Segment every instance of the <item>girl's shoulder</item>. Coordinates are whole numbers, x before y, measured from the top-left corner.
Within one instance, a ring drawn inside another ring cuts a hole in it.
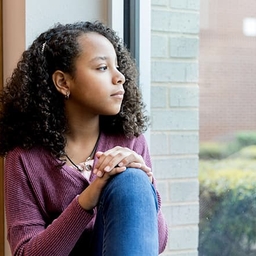
[[[126,147],[134,151],[143,156],[148,155],[149,153],[147,142],[144,135],[142,133],[140,136],[136,137],[127,137],[124,135],[110,135],[102,133],[99,142],[97,149],[97,151],[100,151],[104,152],[108,150],[117,146],[124,147]]]
[[[61,167],[61,162],[56,159],[51,153],[44,149],[40,147],[34,147],[30,149],[26,149],[17,147],[10,151],[7,155],[5,161],[4,167],[6,179],[11,179],[15,177],[22,179],[28,179],[32,182],[39,183],[44,180],[50,180],[54,171]]]
[[[14,149],[10,150],[7,154],[7,156],[14,155],[20,156],[29,155],[35,155],[35,156],[39,154],[47,154],[47,151],[41,147],[34,147],[27,149],[28,148],[16,147]]]
[[[21,147],[17,147],[7,153],[6,158],[5,158],[7,163],[10,161],[16,163],[14,162],[20,161],[24,163],[40,163],[54,159],[53,157],[48,151],[41,147],[35,147],[28,149],[26,149]]]
[[[133,136],[134,137],[128,137],[124,135],[120,134],[117,135],[109,134],[102,133],[100,137],[99,144],[100,145],[106,145],[111,148],[117,146],[119,146],[131,148],[135,147],[139,145],[143,146],[147,146],[147,143],[144,135],[142,134],[137,137]]]

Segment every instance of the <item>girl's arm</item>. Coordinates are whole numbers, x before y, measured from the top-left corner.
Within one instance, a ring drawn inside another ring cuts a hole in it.
[[[69,254],[84,230],[92,227],[95,215],[95,210],[90,213],[83,209],[78,202],[78,197],[75,197],[64,211],[52,223],[48,225],[46,219],[47,214],[41,203],[38,202],[38,198],[25,170],[24,164],[21,158],[14,151],[7,156],[5,164],[5,200],[7,223],[7,232],[12,254],[17,256],[46,255],[64,256]]]

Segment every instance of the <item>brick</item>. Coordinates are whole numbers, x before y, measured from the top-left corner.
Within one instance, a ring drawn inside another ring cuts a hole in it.
[[[171,131],[169,130],[175,131],[184,130],[182,131],[189,130],[198,130],[198,111],[196,110],[191,109],[187,110],[182,110],[178,109],[176,110],[152,110],[151,113],[151,125],[152,131]]]
[[[169,54],[168,48],[169,38],[166,36],[152,35],[151,40],[151,56],[153,57],[166,58]]]
[[[169,137],[169,145],[170,149],[169,150],[170,154],[174,155],[177,154],[198,154],[199,150],[199,138],[198,133],[191,133],[187,134],[183,133],[179,133],[175,134],[170,134]]]
[[[198,157],[193,157],[167,158],[169,157],[165,158],[158,159],[154,157],[152,157],[153,168],[154,176],[155,176],[157,180],[173,179],[188,178],[197,178],[198,176]]]
[[[150,147],[154,176],[157,181],[157,187],[163,202],[162,209],[169,228],[169,236],[168,245],[162,256],[197,256],[198,238],[199,207],[198,198],[199,193],[198,172],[198,136],[199,122],[198,118],[199,96],[198,84],[199,12],[200,0],[152,0],[151,25],[152,36],[151,41],[151,80],[153,84],[151,88],[151,118]]]
[[[169,232],[169,246],[168,246],[170,250],[187,250],[195,248],[198,246],[198,227],[196,226],[190,226],[186,227],[179,227],[171,228]]]
[[[200,0],[170,0],[170,6],[171,8],[180,9],[197,10],[201,9],[200,8]]]
[[[154,61],[151,65],[151,78],[152,82],[197,82],[198,80],[198,63],[192,62],[179,62],[161,61],[163,62],[158,61]]]
[[[169,200],[169,186],[167,181],[161,181],[157,180],[156,183],[157,189],[161,196],[161,199],[162,203],[167,203]]]
[[[163,213],[168,224],[171,230],[173,226],[186,225],[196,225],[199,221],[199,206],[200,205],[197,203],[192,204],[180,205],[162,206]]]
[[[170,57],[181,58],[197,58],[199,50],[199,40],[200,39],[196,38],[176,37],[174,38],[170,38]]]
[[[169,190],[169,194],[171,202],[185,202],[198,201],[199,199],[199,184],[198,179],[193,179],[189,180],[179,181],[174,181],[170,182]]]
[[[169,135],[162,133],[153,134],[155,133],[151,134],[150,142],[151,144],[150,148],[151,154],[156,155],[165,155],[169,153],[168,136]]]
[[[175,87],[171,87],[170,90],[170,107],[198,107],[199,105],[199,90],[198,86],[179,86]]]
[[[167,107],[168,89],[166,87],[162,86],[152,86],[151,89],[151,108],[165,108]]]
[[[197,13],[173,12],[161,10],[152,10],[151,18],[152,22],[151,27],[153,31],[159,31],[172,32],[181,33],[194,34],[198,34],[199,32],[199,14]]]

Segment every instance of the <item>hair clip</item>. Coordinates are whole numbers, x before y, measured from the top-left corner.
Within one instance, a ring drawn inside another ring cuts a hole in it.
[[[42,46],[41,51],[43,53],[45,48],[46,42],[44,42]]]

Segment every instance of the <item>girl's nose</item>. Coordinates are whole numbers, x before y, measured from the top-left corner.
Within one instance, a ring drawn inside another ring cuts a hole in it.
[[[113,83],[116,84],[124,84],[125,82],[125,77],[118,69],[117,71],[113,78]]]

